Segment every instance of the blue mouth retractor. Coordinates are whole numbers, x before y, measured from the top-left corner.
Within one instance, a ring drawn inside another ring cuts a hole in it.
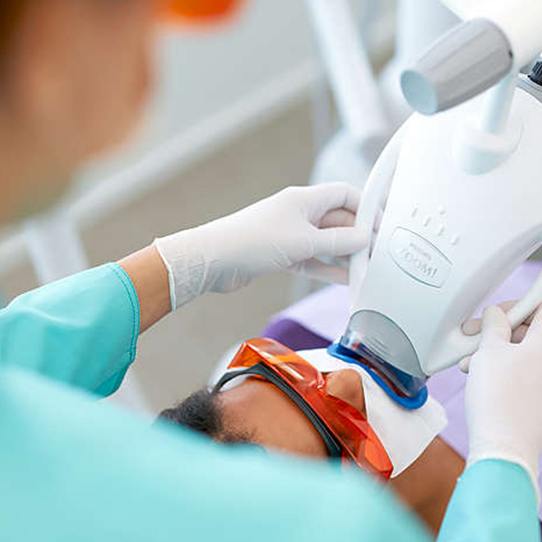
[[[402,371],[381,360],[376,359],[374,355],[367,351],[363,351],[363,355],[350,349],[345,347],[339,343],[333,343],[328,349],[329,354],[348,363],[361,366],[371,377],[385,392],[390,398],[405,409],[413,410],[421,408],[426,402],[428,398],[428,391],[424,380],[417,378]]]

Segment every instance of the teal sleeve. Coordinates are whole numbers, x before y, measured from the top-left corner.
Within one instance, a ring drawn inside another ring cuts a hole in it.
[[[150,426],[108,404],[88,400],[84,394],[28,373],[0,370],[0,540],[14,542],[106,542],[170,542],[175,541],[230,542],[283,542],[380,541],[429,542],[430,538],[415,519],[381,485],[353,470],[340,470],[326,464],[277,457],[237,446],[218,445],[173,426]]]
[[[139,306],[138,299],[130,279],[121,267],[115,264],[109,264],[67,278],[22,295],[0,312],[0,367],[19,366],[39,373],[50,378],[76,386],[105,397],[116,391],[135,356],[137,339],[139,332]]]
[[[486,460],[475,463],[467,469],[460,479],[448,508],[438,540],[442,542],[510,542],[540,542],[540,527],[537,511],[537,501],[531,478],[523,468],[513,463],[499,460]]]

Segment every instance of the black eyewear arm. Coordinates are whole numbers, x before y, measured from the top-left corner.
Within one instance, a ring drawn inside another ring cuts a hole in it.
[[[292,400],[297,407],[302,411],[322,438],[327,449],[328,455],[332,458],[340,458],[342,454],[342,448],[334,436],[323,422],[319,416],[298,392],[262,362],[248,368],[235,371],[230,371],[222,376],[214,388],[214,392],[218,392],[226,384],[238,376],[255,375],[260,376],[275,386]]]

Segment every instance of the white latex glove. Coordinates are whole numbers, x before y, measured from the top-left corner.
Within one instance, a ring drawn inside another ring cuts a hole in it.
[[[338,261],[360,250],[365,246],[368,236],[354,226],[360,195],[358,190],[343,182],[312,187],[291,187],[234,214],[193,229],[184,231],[154,242],[168,269],[173,310],[205,292],[231,292],[249,283],[252,279],[267,273],[282,271],[303,272],[314,277],[336,282],[347,282],[348,269]],[[331,260],[324,264],[319,258]]]
[[[466,410],[470,441],[469,464],[484,459],[503,459],[523,466],[531,476],[536,491],[538,492],[538,462],[542,448],[542,310],[538,311],[522,341],[517,344],[511,343],[512,331],[503,309],[492,307],[485,312],[482,324],[482,339],[480,348],[471,360],[466,389]]]
[[[512,332],[511,342],[516,344],[521,342],[525,336],[533,319],[534,315],[533,314],[517,327]],[[468,321],[463,325],[463,332],[470,336],[480,334],[482,327],[482,319],[475,318]],[[469,371],[469,367],[472,356],[468,356],[460,361],[459,366],[463,372],[468,373]],[[505,312],[509,311],[518,301],[507,301],[497,305]]]

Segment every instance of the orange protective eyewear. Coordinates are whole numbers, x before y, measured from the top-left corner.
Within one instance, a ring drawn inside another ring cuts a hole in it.
[[[245,0],[158,0],[160,3],[160,15],[165,17],[168,21],[190,25],[194,25],[220,22],[229,18],[237,13]]]
[[[217,384],[215,389],[219,390],[229,381],[239,376],[246,375],[255,376],[269,381],[289,397],[304,413],[323,439],[330,457],[340,459],[344,464],[352,461],[364,470],[389,480],[393,467],[391,461],[381,442],[362,413],[349,404],[326,392],[326,376],[292,350],[271,339],[251,339],[244,343],[227,368],[240,370],[227,372]]]

